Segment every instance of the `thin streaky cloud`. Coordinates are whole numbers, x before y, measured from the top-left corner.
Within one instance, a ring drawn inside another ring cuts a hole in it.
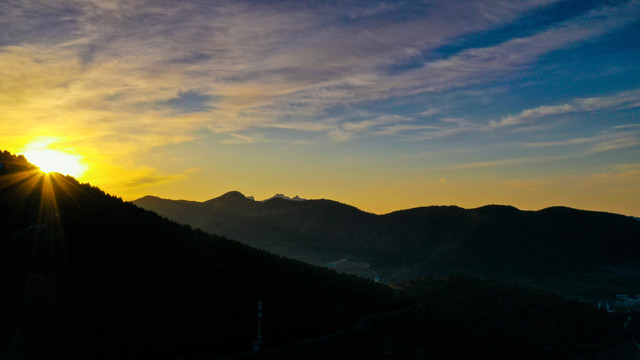
[[[442,91],[447,89],[463,87],[484,82],[494,81],[512,73],[522,70],[536,62],[544,54],[563,49],[610,32],[636,19],[640,5],[634,1],[620,7],[606,6],[574,19],[568,20],[560,25],[528,37],[516,38],[494,46],[469,49],[443,60],[438,60],[426,63],[422,68],[409,72],[405,75],[393,77],[389,76],[378,83],[387,85],[380,90],[389,95],[403,95]]]
[[[348,29],[356,33],[345,38],[342,27],[317,30],[321,24],[341,14],[340,9],[329,9],[319,15],[299,10],[281,11],[264,6],[253,8],[241,3],[224,3],[216,4],[184,2],[170,8],[154,3],[139,4],[124,2],[113,5],[97,2],[81,6],[82,16],[74,20],[75,38],[69,38],[44,52],[35,46],[34,56],[61,68],[69,69],[66,60],[70,55],[79,58],[74,75],[73,68],[52,81],[58,83],[70,82],[80,86],[99,85],[67,104],[59,102],[54,106],[75,111],[78,103],[93,113],[99,103],[103,109],[119,109],[122,118],[129,118],[143,111],[158,111],[163,103],[168,107],[161,119],[173,117],[172,105],[185,109],[206,110],[211,116],[192,125],[196,128],[207,127],[219,132],[235,132],[272,123],[283,124],[280,118],[284,110],[299,122],[317,122],[316,117],[309,117],[309,107],[320,115],[330,107],[425,92],[434,92],[490,81],[537,60],[540,55],[601,34],[624,24],[630,17],[627,12],[635,6],[635,2],[621,7],[606,7],[530,37],[513,39],[491,47],[466,50],[444,60],[428,61],[420,68],[395,76],[380,71],[381,65],[394,63],[409,56],[406,49],[416,49],[422,52],[437,48],[453,38],[502,25],[551,2],[507,2],[485,3],[442,3],[426,14],[426,18],[412,17],[408,21],[387,24],[384,31],[376,30],[377,21],[357,23]],[[178,93],[198,88],[197,104],[182,100],[168,101]],[[354,138],[347,128],[326,127],[325,132],[335,138]],[[420,138],[427,140],[461,132],[449,129],[438,133],[426,133]],[[164,127],[168,120],[158,120],[153,128]],[[54,98],[52,92],[45,89],[42,98]],[[121,132],[117,120],[109,132]],[[169,66],[171,59],[176,59],[175,67]],[[107,100],[120,93],[117,101]],[[435,115],[430,109],[424,116]],[[296,109],[292,104],[304,104]],[[51,85],[39,81],[49,89]]]
[[[633,128],[640,127],[640,124],[627,124],[623,125],[618,125],[613,127],[613,129],[620,129]]]
[[[221,142],[228,144],[250,144],[262,142],[267,142],[271,141],[265,138],[263,134],[253,134],[249,135],[234,133],[228,135],[232,137]]]
[[[517,164],[522,164],[544,162],[563,160],[582,156],[585,154],[569,154],[567,155],[537,156],[505,159],[490,161],[483,161],[461,164],[440,168],[444,170],[461,169],[469,169],[486,168]]]
[[[302,171],[274,185],[255,180],[254,186],[282,192],[287,187],[306,187],[303,168],[331,175],[343,156],[358,156],[343,176],[318,179],[316,192],[331,196],[346,188],[392,189],[415,201],[417,193],[431,201],[434,197],[414,175],[430,173],[435,165],[458,174],[432,172],[432,182],[445,177],[451,185],[464,176],[478,194],[488,193],[474,175],[502,177],[508,171],[526,169],[529,178],[564,177],[567,173],[616,174],[615,165],[634,163],[640,149],[638,127],[640,92],[636,45],[631,34],[639,33],[640,1],[492,0],[465,1],[461,0],[362,2],[218,0],[159,0],[0,0],[0,131],[10,151],[47,135],[59,139],[55,147],[75,149],[96,166],[90,181],[101,181],[129,198],[149,192],[194,189],[208,181],[179,175],[179,169],[202,165],[209,177],[213,168],[236,181],[249,173],[252,179],[271,179],[279,168],[255,167],[255,154],[299,163]],[[364,179],[362,174],[382,172],[387,166],[389,175]],[[232,161],[217,161],[230,152],[238,156]],[[563,181],[538,187],[558,190]],[[413,185],[395,187],[398,178]]]
[[[637,132],[627,132],[618,131],[614,132],[605,132],[595,136],[585,137],[576,137],[553,141],[525,143],[522,146],[529,147],[545,147],[566,146],[588,144],[594,144],[612,142],[617,142],[621,139],[633,138],[637,136]]]
[[[632,90],[618,93],[608,96],[574,99],[571,103],[551,106],[544,105],[536,108],[524,110],[516,115],[511,115],[504,117],[499,120],[490,120],[490,127],[501,127],[517,125],[533,120],[555,115],[578,112],[590,112],[608,109],[617,109],[634,108],[640,106],[638,102],[640,99],[640,90]]]
[[[594,153],[602,152],[606,152],[620,149],[631,148],[640,146],[640,137],[633,135],[626,135],[613,138],[609,139],[595,144],[590,151]]]

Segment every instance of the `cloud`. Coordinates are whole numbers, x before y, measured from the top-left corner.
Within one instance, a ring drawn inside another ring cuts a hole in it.
[[[402,135],[402,139],[406,141],[413,142],[432,140],[448,137],[481,130],[481,127],[471,123],[468,124],[458,125],[450,126],[452,125],[436,126],[423,126],[420,128],[407,128],[403,130],[410,130]]]
[[[355,122],[346,122],[341,125],[341,128],[346,131],[354,133],[358,133],[366,131],[375,128],[391,124],[403,123],[412,122],[412,120],[403,116],[395,115],[389,115],[385,116],[381,116],[375,119]]]
[[[640,164],[636,163],[620,164],[606,167],[593,172],[580,174],[569,175],[540,177],[524,179],[516,179],[504,182],[505,185],[510,188],[531,188],[546,187],[560,184],[564,184],[573,187],[579,186],[588,187],[596,187],[598,188],[616,186],[634,186],[640,183]]]
[[[234,2],[178,2],[169,6],[161,2],[91,2],[52,2],[50,6],[24,5],[11,9],[13,18],[6,18],[13,27],[29,20],[33,29],[49,29],[54,20],[58,31],[49,38],[11,36],[7,41],[15,41],[14,45],[32,47],[46,63],[57,62],[68,70],[59,81],[92,82],[103,94],[86,93],[86,104],[117,93],[122,95],[117,108],[126,113],[141,109],[140,104],[154,104],[165,100],[181,89],[203,89],[197,94],[220,99],[215,109],[208,108],[203,97],[195,104],[179,96],[168,103],[182,110],[210,111],[217,123],[212,126],[232,132],[256,125],[255,118],[242,116],[247,111],[261,110],[262,118],[276,120],[283,109],[295,103],[308,105],[305,109],[299,108],[297,115],[308,114],[308,106],[315,106],[320,110],[341,103],[384,97],[379,70],[380,66],[393,63],[413,54],[440,46],[452,38],[504,24],[531,10],[551,2],[497,2],[468,4],[461,2],[441,3],[415,7],[412,13],[391,21],[373,15],[397,12],[398,5],[389,6],[381,4],[359,8],[320,5],[312,11],[275,4],[271,6]],[[339,21],[346,13],[355,19],[368,18],[372,19],[344,25]],[[74,69],[67,61],[77,57],[78,66]],[[332,27],[322,26],[328,23],[337,23]]]
[[[520,189],[531,189],[536,188],[547,187],[570,181],[566,176],[559,177],[555,176],[553,177],[544,177],[524,179],[516,179],[507,181],[503,183],[507,188]]]
[[[585,144],[590,144],[607,139],[609,137],[602,135],[591,137],[583,137],[566,139],[554,141],[537,142],[529,143],[524,144],[524,146],[529,147],[542,147],[565,146]]]
[[[442,129],[440,127],[431,125],[407,124],[400,124],[394,125],[386,126],[382,128],[375,131],[374,134],[380,136],[385,136],[409,133],[414,133],[417,131],[423,133],[426,131],[436,132]]]
[[[633,147],[640,145],[640,138],[637,132],[622,132],[615,128],[614,126],[615,132],[606,132],[595,136],[571,138],[554,141],[538,142],[524,144],[524,146],[537,148],[544,147],[564,147],[568,146],[585,145],[589,146],[583,154],[589,154],[609,151]]]
[[[501,127],[517,125],[536,119],[548,117],[555,115],[578,112],[590,112],[613,109],[619,109],[640,107],[640,90],[629,91],[621,92],[608,96],[583,98],[575,99],[569,104],[546,106],[541,106],[536,108],[524,110],[516,115],[510,115],[498,120],[491,120],[490,127]]]
[[[433,108],[426,110],[419,113],[418,115],[426,117],[433,116],[438,114],[442,111],[441,110],[436,108]]]
[[[383,2],[377,4],[372,6],[366,6],[356,7],[350,10],[349,15],[350,19],[359,19],[372,16],[383,14],[398,9],[399,5],[394,4],[390,4]]]
[[[515,116],[508,116],[503,118],[499,121],[491,121],[490,125],[494,127],[503,126],[509,126],[519,124],[529,119],[534,119],[542,117],[555,115],[558,114],[562,114],[576,111],[576,107],[568,104],[552,106],[541,106],[537,108],[524,110],[519,114]]]
[[[309,122],[311,121],[300,121],[280,122],[268,123],[263,125],[263,127],[272,128],[291,130],[307,131],[310,132],[327,131],[336,128],[336,119],[323,119],[325,120]]]
[[[626,185],[637,186],[640,182],[640,164],[637,163],[633,164],[623,164],[617,165],[608,170],[592,174],[585,176],[579,180],[580,185],[585,186],[596,186],[600,187],[616,185]]]
[[[229,144],[245,144],[249,143],[268,142],[262,134],[243,135],[243,134],[232,133],[228,135],[232,138],[221,141],[224,143]]]
[[[449,122],[431,123],[435,115],[453,119],[440,108],[418,109],[414,115],[393,115],[384,120],[376,113],[351,116],[354,106],[425,93],[436,93],[502,79],[535,63],[542,56],[617,29],[631,20],[638,7],[636,2],[603,7],[524,37],[514,38],[487,47],[464,49],[444,58],[431,58],[428,54],[455,41],[504,26],[556,1],[444,1],[406,7],[405,3],[367,5],[356,8],[348,4],[315,4],[313,8],[293,7],[278,2],[256,4],[242,1],[218,1],[214,2],[96,1],[7,2],[0,4],[2,31],[0,35],[0,104],[4,135],[17,142],[39,133],[74,134],[97,153],[107,150],[123,154],[143,151],[155,146],[193,140],[196,129],[209,129],[217,133],[244,134],[251,129],[270,128],[316,132],[336,141],[365,136],[398,136],[401,140],[422,141],[478,130],[477,125]],[[399,73],[388,73],[389,66],[418,59],[419,66]],[[567,104],[588,109],[606,106],[606,98]],[[509,120],[515,123],[540,116],[540,110]],[[119,134],[127,134],[119,147],[114,143]],[[336,108],[348,109],[336,114]],[[226,142],[240,141],[235,137]]]
[[[506,159],[508,160],[496,161],[485,161],[477,162],[462,164],[454,165],[448,168],[455,169],[469,169],[482,168],[493,167],[498,165],[512,163],[518,160],[510,159]]]
[[[515,38],[493,46],[467,49],[445,59],[427,62],[421,67],[400,76],[387,76],[379,82],[388,85],[379,89],[388,95],[411,94],[434,92],[497,80],[515,72],[525,69],[546,54],[607,33],[635,19],[635,14],[638,10],[638,3],[631,2],[621,6],[606,6],[565,22],[559,25],[527,37]]]
[[[515,164],[517,165],[519,164],[536,163],[554,161],[571,158],[579,156],[574,154],[567,155],[538,156],[536,156],[513,158],[499,160],[485,161],[481,161],[469,163],[453,165],[441,169],[469,169],[486,168],[502,166]]]
[[[128,179],[122,183],[124,187],[134,188],[135,187],[142,187],[175,181],[179,180],[190,174],[200,171],[200,168],[191,168],[183,170],[181,173],[177,174],[166,175],[157,173],[157,170],[150,168],[144,168],[128,172],[131,174]]]
[[[633,135],[625,135],[610,139],[596,143],[590,152],[604,152],[609,151],[626,148],[636,147],[640,145],[640,137]]]
[[[213,97],[205,94],[201,94],[194,90],[190,90],[183,92],[178,92],[177,97],[172,98],[160,103],[167,105],[181,113],[204,112],[210,110]]]
[[[623,124],[625,125],[620,125],[612,127],[615,129],[620,129],[633,128],[640,127],[640,124]]]

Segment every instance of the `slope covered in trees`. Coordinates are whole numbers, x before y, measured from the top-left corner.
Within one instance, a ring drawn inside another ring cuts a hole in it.
[[[534,285],[566,295],[595,300],[618,293],[640,293],[640,267],[637,260],[640,256],[640,223],[629,217],[607,213],[584,211],[562,207],[555,207],[537,211],[522,211],[510,206],[491,205],[473,209],[464,209],[454,206],[434,206],[410,209],[383,215],[368,214],[350,206],[327,200],[289,201],[281,198],[259,202],[246,198],[238,192],[232,192],[205,202],[172,201],[148,196],[135,201],[138,205],[180,222],[188,224],[208,232],[221,234],[264,249],[319,265],[329,264],[339,270],[370,277],[380,277],[386,281],[402,281],[427,275],[461,274],[492,277]]]
[[[246,350],[257,334],[256,307],[259,299],[263,300],[265,309],[263,333],[265,345],[272,346],[334,331],[352,325],[365,315],[401,307],[405,303],[391,289],[366,281],[276,256],[218,236],[209,235],[175,223],[104,193],[98,189],[58,174],[45,175],[24,163],[24,171],[3,171],[0,177],[0,287],[0,319],[0,347],[9,357],[24,353],[30,358],[116,358],[129,354],[166,357],[222,354]],[[2,164],[22,160],[3,154]]]
[[[2,152],[0,180],[0,359],[100,359],[127,358],[208,359],[229,355],[233,358],[437,359],[490,357],[509,360],[515,354],[561,359],[573,356],[588,359],[637,357],[630,333],[617,316],[556,297],[509,285],[472,278],[425,279],[402,284],[393,288],[273,255],[218,236],[214,236],[175,223],[74,179],[56,174],[45,175],[20,158]],[[256,309],[258,298],[264,301],[263,333],[265,352],[250,353],[250,344],[257,332]]]

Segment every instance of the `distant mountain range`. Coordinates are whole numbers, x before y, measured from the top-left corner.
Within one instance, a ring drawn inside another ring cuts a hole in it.
[[[399,359],[639,359],[632,337],[640,335],[640,316],[635,313],[608,313],[593,306],[506,283],[467,277],[423,278],[390,287],[253,249],[240,243],[177,224],[67,176],[42,173],[23,158],[0,151],[0,359],[126,359],[141,358],[174,359]],[[203,206],[242,213],[248,205],[258,214],[301,213],[285,209],[292,204],[315,204],[276,198],[259,204],[233,192]],[[334,223],[346,228],[349,222],[372,216],[331,201],[319,201],[305,212],[309,219],[324,220],[318,226]],[[262,350],[255,352],[259,299],[263,305],[261,315]],[[299,220],[291,219],[290,228],[299,228]]]
[[[379,215],[363,212],[354,207],[329,200],[292,201],[278,196],[260,203],[234,191],[204,202],[163,199],[149,195],[133,202],[139,206],[176,221],[213,233],[225,236],[268,251],[341,271],[390,282],[402,281],[426,275],[462,274],[492,277],[534,285],[566,295],[594,299],[611,292],[640,292],[640,265],[640,223],[629,217],[609,213],[585,211],[562,207],[554,207],[536,211],[522,211],[510,206],[491,205],[473,209],[465,209],[453,206],[433,206],[410,209]]]

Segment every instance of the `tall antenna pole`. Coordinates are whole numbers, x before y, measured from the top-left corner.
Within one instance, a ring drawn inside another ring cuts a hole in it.
[[[262,299],[259,299],[258,304],[257,319],[258,317],[258,335],[257,339],[256,350],[260,350],[261,348],[262,343],[261,334],[261,328],[262,312],[263,302],[262,304]]]

